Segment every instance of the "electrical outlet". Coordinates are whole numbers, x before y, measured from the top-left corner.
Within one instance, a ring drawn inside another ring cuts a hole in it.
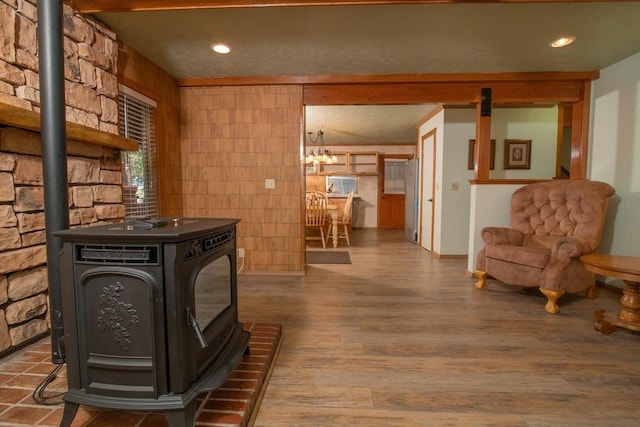
[[[265,189],[275,189],[275,179],[265,179]]]
[[[240,258],[244,258],[245,256],[245,252],[244,248],[238,248],[238,255]]]

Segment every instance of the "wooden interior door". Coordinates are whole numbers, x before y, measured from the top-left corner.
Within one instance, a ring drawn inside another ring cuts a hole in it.
[[[378,228],[385,229],[404,229],[405,221],[405,201],[404,184],[401,190],[397,185],[392,189],[386,187],[390,184],[384,184],[392,181],[389,179],[390,165],[395,167],[403,163],[406,171],[406,164],[412,155],[382,155],[380,159],[378,190]],[[401,180],[404,182],[404,175]]]

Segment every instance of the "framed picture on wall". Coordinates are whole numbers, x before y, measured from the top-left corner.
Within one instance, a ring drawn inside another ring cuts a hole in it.
[[[504,148],[504,169],[530,169],[531,157],[531,140],[513,139],[505,139]]]
[[[475,139],[470,139],[468,147],[468,165],[467,170],[474,170],[475,156]],[[491,141],[490,154],[490,170],[494,170],[495,166],[495,159],[496,141],[492,139]]]

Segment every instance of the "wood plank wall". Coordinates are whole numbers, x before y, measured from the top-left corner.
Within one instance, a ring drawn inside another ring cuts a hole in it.
[[[302,206],[304,186],[301,159],[301,145],[303,116],[302,87],[297,85],[274,85],[268,86],[191,87],[180,89],[184,215],[198,217],[229,217],[242,219],[238,226],[238,247],[245,248],[247,272],[304,272],[302,228]],[[265,189],[265,179],[275,179],[275,189]]]

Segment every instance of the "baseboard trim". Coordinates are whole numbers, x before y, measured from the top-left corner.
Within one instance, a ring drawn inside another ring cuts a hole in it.
[[[468,255],[464,254],[455,255],[457,254],[449,255],[444,255],[436,253],[433,254],[438,257],[440,259],[468,259]]]
[[[306,271],[286,271],[278,272],[258,271],[246,271],[239,275],[240,276],[244,275],[249,276],[304,276]]]

